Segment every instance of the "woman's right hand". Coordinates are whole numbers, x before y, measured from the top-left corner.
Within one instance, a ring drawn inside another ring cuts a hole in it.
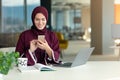
[[[33,40],[31,41],[30,42],[30,51],[33,52],[37,49],[37,44],[38,40]]]

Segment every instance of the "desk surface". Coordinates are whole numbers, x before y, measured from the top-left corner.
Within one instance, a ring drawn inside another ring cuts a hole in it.
[[[19,72],[16,68],[12,70],[10,70],[9,74],[5,76],[4,75],[5,80],[39,80],[37,79],[42,80],[120,80],[120,61],[88,61],[86,64],[78,67],[70,68],[66,68],[56,67],[54,68],[58,70],[56,71],[48,71],[40,72],[42,71],[38,72],[29,72],[23,73]]]

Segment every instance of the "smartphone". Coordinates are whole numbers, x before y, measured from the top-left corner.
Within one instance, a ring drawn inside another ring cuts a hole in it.
[[[45,40],[45,35],[38,35],[38,40],[40,40],[44,42]]]

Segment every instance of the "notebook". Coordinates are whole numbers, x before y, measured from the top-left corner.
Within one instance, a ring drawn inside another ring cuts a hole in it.
[[[79,53],[78,53],[73,62],[67,62],[60,64],[56,64],[53,66],[64,67],[74,67],[79,66],[85,64],[88,60],[90,56],[95,48],[93,47],[89,48],[84,48],[80,49]]]
[[[21,72],[30,72],[37,71],[35,72],[42,71],[54,71],[57,70],[52,67],[53,66],[48,66],[40,63],[36,63],[36,64],[32,66],[22,67],[18,67],[18,70]]]

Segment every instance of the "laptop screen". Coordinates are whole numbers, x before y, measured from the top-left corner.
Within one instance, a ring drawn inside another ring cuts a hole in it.
[[[73,62],[71,66],[72,67],[79,66],[85,64],[88,60],[94,49],[94,47],[90,47],[92,48],[84,48],[80,49],[79,53],[78,53]]]

